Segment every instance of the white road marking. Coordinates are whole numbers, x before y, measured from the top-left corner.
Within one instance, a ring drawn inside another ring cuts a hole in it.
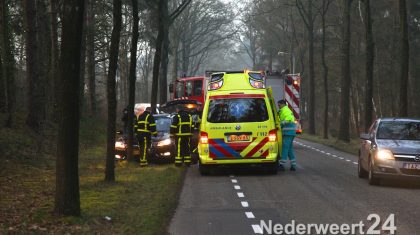
[[[325,153],[330,156],[332,154],[330,153]]]
[[[240,190],[242,188],[238,185],[234,185],[234,187],[236,190]]]
[[[230,178],[233,178],[234,176],[235,175],[230,175]]]
[[[253,225],[252,226],[252,227],[254,231],[255,234],[263,234],[263,231],[261,227],[259,226],[261,225],[255,224]]]
[[[231,179],[232,183],[237,183],[237,180],[235,179]]]
[[[246,216],[246,217],[250,219],[255,218],[254,214],[251,212],[245,212]]]
[[[249,207],[249,205],[247,201],[241,201],[242,208],[243,207]]]
[[[358,162],[353,162],[353,164],[358,165]]]
[[[322,151],[320,152],[325,154],[325,151]]]
[[[348,159],[345,161],[350,162],[352,161]]]
[[[240,192],[237,193],[238,197],[243,198],[244,197],[244,193]]]
[[[339,157],[339,159],[344,160],[344,158],[343,157]]]

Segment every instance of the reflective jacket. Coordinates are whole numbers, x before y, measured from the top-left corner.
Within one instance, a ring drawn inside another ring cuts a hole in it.
[[[134,127],[135,131],[136,134],[139,135],[145,134],[146,135],[157,135],[155,119],[154,119],[153,115],[146,111],[144,111],[137,119],[137,121]]]
[[[194,127],[194,125],[192,121],[192,116],[186,112],[181,110],[178,114],[173,117],[171,125],[171,131],[170,129],[171,136],[192,136],[192,131]]]
[[[292,111],[290,109],[287,105],[283,107],[278,111],[278,113],[281,125],[282,133],[284,135],[289,135],[294,136],[296,135],[296,131],[295,118]]]

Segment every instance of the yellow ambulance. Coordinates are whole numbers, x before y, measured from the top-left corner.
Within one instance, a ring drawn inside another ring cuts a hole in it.
[[[281,150],[281,132],[274,99],[270,88],[265,88],[265,77],[263,72],[253,71],[234,71],[230,72],[223,72],[213,73],[209,79],[208,88],[204,105],[200,130],[198,149],[199,153],[199,170],[202,175],[209,174],[211,168],[222,165],[258,165],[266,167],[267,171],[274,174],[277,172],[278,160]]]

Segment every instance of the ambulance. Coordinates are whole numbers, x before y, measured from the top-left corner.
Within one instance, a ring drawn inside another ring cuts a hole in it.
[[[207,91],[201,122],[198,147],[199,157],[199,170],[202,175],[208,175],[212,168],[223,165],[258,165],[266,168],[268,172],[273,174],[277,173],[278,161],[281,150],[281,132],[278,117],[276,114],[276,104],[273,98],[271,88],[265,88],[265,76],[263,72],[245,71],[216,72],[210,76]]]

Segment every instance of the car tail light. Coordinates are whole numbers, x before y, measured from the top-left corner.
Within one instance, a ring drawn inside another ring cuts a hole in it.
[[[270,142],[274,142],[277,141],[277,129],[275,129],[270,131],[269,132],[269,140]]]
[[[205,132],[200,132],[200,143],[203,144],[208,144],[208,134]]]

